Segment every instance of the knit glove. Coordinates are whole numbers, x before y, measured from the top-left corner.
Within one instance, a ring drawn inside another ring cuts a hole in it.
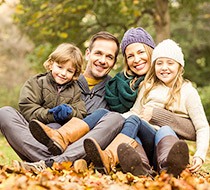
[[[55,120],[58,122],[64,121],[68,119],[70,114],[72,113],[72,108],[65,104],[62,104],[60,105],[50,109],[49,110],[48,112],[53,114]]]

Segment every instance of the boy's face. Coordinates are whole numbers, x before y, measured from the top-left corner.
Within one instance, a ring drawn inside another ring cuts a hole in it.
[[[68,61],[68,62],[61,64],[56,63],[58,62],[53,62],[52,66],[51,67],[52,75],[54,78],[56,82],[57,83],[61,85],[62,85],[72,80],[75,73],[76,69],[73,67],[72,62]]]
[[[117,50],[117,46],[115,42],[111,40],[99,39],[98,39],[94,42],[92,50],[88,49],[86,51],[86,60],[88,61],[87,64],[84,74],[87,77],[95,79],[101,79],[109,73],[113,67],[115,63],[116,59],[115,54]]]

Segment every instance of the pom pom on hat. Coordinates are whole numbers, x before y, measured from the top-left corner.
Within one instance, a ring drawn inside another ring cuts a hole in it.
[[[153,64],[155,60],[162,57],[170,58],[176,61],[184,67],[185,62],[184,61],[184,56],[182,50],[178,44],[172,40],[170,39],[166,39],[159,43],[154,49],[152,55],[152,62]]]
[[[136,28],[132,28],[125,32],[125,33],[122,39],[121,44],[121,48],[123,56],[125,54],[125,50],[127,46],[133,43],[143,43],[149,46],[154,49],[155,45],[154,41],[153,40],[153,39],[149,33],[142,28],[140,27]]]

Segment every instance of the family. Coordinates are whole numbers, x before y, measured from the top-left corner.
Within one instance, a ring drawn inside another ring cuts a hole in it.
[[[174,40],[166,39],[156,45],[148,32],[140,27],[126,30],[120,44],[116,37],[110,33],[105,31],[98,32],[92,36],[85,54],[86,67],[83,73],[82,68],[84,64],[82,52],[72,43],[62,43],[52,52],[44,63],[46,73],[38,74],[28,79],[21,89],[19,101],[19,110],[7,106],[0,108],[0,130],[22,161],[14,161],[14,167],[39,172],[48,167],[52,167],[54,162],[72,161],[76,171],[81,171],[91,162],[97,171],[108,174],[118,166],[125,172],[129,172],[135,175],[145,175],[154,176],[164,171],[177,177],[187,166],[191,172],[197,172],[202,166],[205,160],[209,144],[209,126],[198,92],[189,81],[183,78],[185,62],[181,47]],[[109,74],[116,62],[120,49],[124,59],[124,69],[111,78]],[[185,140],[196,141],[196,153],[190,158],[188,146]]]

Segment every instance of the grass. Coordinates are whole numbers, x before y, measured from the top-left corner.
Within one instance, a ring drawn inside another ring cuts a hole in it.
[[[14,160],[20,160],[20,159],[13,149],[11,147],[7,142],[7,141],[1,133],[0,135],[0,165],[11,165],[13,159]]]
[[[205,162],[202,167],[201,169],[205,171],[206,172],[210,173],[210,149],[209,147],[207,154]],[[195,146],[196,148],[195,142],[190,141],[186,141],[188,145],[191,158],[194,154],[195,152]]]
[[[13,149],[11,147],[7,142],[6,140],[2,134],[0,134],[0,165],[11,165],[13,159],[14,160],[20,160],[20,159]],[[210,171],[210,150],[209,148],[207,155],[206,160],[202,167],[202,170],[209,173]],[[192,156],[195,152],[195,142],[187,141],[188,147],[189,147],[190,155]]]

